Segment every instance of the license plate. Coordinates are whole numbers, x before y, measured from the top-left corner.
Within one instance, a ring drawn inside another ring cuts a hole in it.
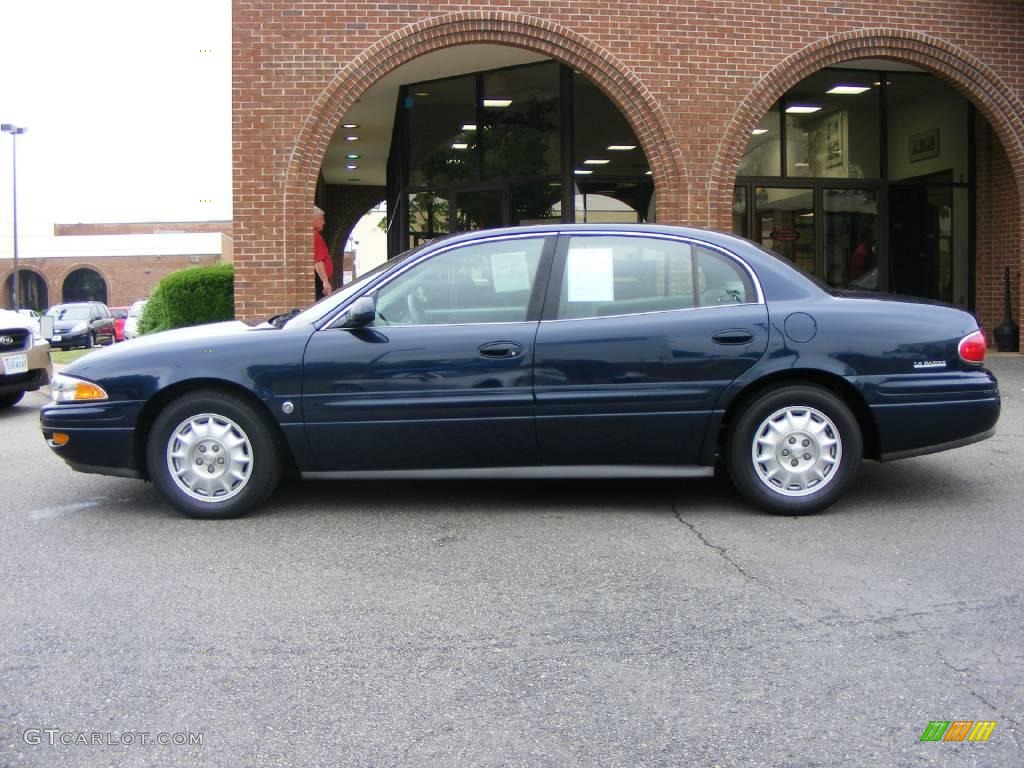
[[[4,372],[7,375],[11,375],[28,372],[28,360],[26,354],[21,354],[3,358]]]
[[[62,336],[58,334],[59,335],[54,335],[51,340],[54,341],[61,341],[62,337]]]

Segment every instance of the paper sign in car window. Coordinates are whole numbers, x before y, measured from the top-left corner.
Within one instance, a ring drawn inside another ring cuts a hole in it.
[[[531,284],[527,260],[525,252],[493,253],[490,258],[494,289],[495,293],[505,293],[530,290]]]
[[[614,301],[614,287],[613,254],[611,248],[575,248],[569,250],[567,262],[567,279],[568,283],[567,298],[569,302],[607,302]]]

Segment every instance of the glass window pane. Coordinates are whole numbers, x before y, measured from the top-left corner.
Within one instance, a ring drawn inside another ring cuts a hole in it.
[[[377,323],[381,325],[423,325],[509,322],[525,321],[532,289],[544,242],[542,238],[487,243],[458,248],[439,254],[416,266],[377,291]]]
[[[519,183],[510,185],[512,215],[511,226],[557,223],[561,221],[561,201],[562,185],[559,181],[542,180],[540,181]]]
[[[825,280],[832,286],[874,291],[879,290],[878,235],[878,203],[876,190],[846,190],[826,189],[823,193],[824,217],[824,242],[826,266]]]
[[[646,190],[643,203],[633,199],[630,204],[633,208],[646,213],[653,185],[647,173],[651,167],[630,124],[620,110],[597,85],[581,74],[573,74],[573,100],[574,106],[573,139],[574,155],[572,163],[577,183],[598,182],[606,185],[612,181],[632,183]]]
[[[738,186],[734,188],[733,212],[732,219],[732,229],[733,233],[744,237],[749,237],[747,223],[747,188],[742,186]]]
[[[888,117],[888,152],[889,176],[890,180],[925,179],[930,180],[934,174],[943,174],[946,180],[957,182],[969,182],[968,103],[967,99],[941,80],[931,75],[911,73],[889,73],[887,77]]]
[[[409,240],[408,247],[412,248],[426,243],[435,238],[449,233],[449,204],[447,198],[440,193],[432,192],[421,192],[409,194]]]
[[[787,93],[783,101],[786,117],[787,141],[787,175],[801,177],[844,178],[878,178],[880,174],[879,148],[881,135],[880,130],[879,86],[876,73],[839,69],[826,69],[807,77]]]
[[[456,193],[456,231],[461,232],[500,227],[503,223],[503,195],[500,189],[485,189]]]
[[[463,126],[476,126],[476,79],[474,75],[452,79],[408,86],[406,107],[408,114],[409,144],[409,177],[411,186],[424,186],[444,185],[454,181],[475,180],[478,176],[477,141],[475,130],[468,130]]]
[[[744,155],[741,161],[738,176],[779,176],[781,172],[781,156],[780,152],[781,142],[779,111],[776,106],[762,119],[757,128],[753,130]]]
[[[756,294],[749,276],[740,266],[724,256],[704,248],[697,248],[697,276],[699,288],[699,306],[716,306],[726,304],[750,303],[756,300]]]
[[[776,188],[758,187],[755,191],[756,239],[767,248],[792,261],[798,266],[811,273],[815,274],[815,239],[813,197],[813,190],[804,188]]]
[[[688,244],[642,238],[604,237],[575,237],[570,240],[558,312],[559,319],[597,317],[674,310],[695,307],[697,302],[693,276],[692,249]]]
[[[484,121],[481,138],[484,155],[484,178],[558,174],[560,159],[560,84],[558,63],[552,62],[484,74],[483,105]]]

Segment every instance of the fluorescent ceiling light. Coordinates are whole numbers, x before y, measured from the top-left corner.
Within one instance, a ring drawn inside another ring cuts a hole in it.
[[[353,170],[358,169],[358,165],[354,164],[348,164],[344,167],[349,170]]]
[[[607,150],[612,151],[627,151],[636,149],[636,145],[615,144],[607,146]]]
[[[341,126],[346,129],[355,129],[359,127],[358,124],[350,123],[346,123]]]
[[[584,165],[605,165],[610,163],[610,160],[606,159],[588,159],[584,161]]]
[[[464,150],[468,149],[469,145],[468,143],[453,143],[451,148],[458,150]]]
[[[590,175],[594,172],[591,170],[575,169],[574,172],[575,175]]]
[[[821,110],[822,106],[806,105],[792,105],[787,107],[785,111],[792,114],[810,114]]]
[[[477,131],[477,125],[472,123],[468,123],[461,126],[461,130],[466,131]]]
[[[851,85],[838,84],[826,92],[827,94],[848,95],[857,95],[869,90],[869,86]]]
[[[488,99],[486,97],[483,101],[483,107],[500,108],[506,108],[510,106],[513,100],[509,99]]]
[[[352,153],[354,154],[348,154],[346,155],[346,159],[351,160],[357,160],[361,158],[361,155]]]
[[[650,170],[649,170],[645,172],[645,175],[652,175],[652,171]]]
[[[794,163],[795,167],[809,167],[809,163],[807,162],[798,162]]]
[[[358,136],[350,135],[351,136],[346,136],[345,139],[347,141],[358,141],[359,137]]]
[[[752,135],[756,136],[761,135],[768,133],[768,129],[765,129],[757,128],[752,130]]]
[[[429,92],[424,91],[420,91],[418,92],[414,92],[414,96],[421,97],[428,97],[432,94]]]

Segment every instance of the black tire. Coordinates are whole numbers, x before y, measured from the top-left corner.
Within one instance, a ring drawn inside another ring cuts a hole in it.
[[[0,409],[14,406],[22,399],[25,393],[23,392],[17,392],[4,395],[0,395]]]
[[[729,474],[740,493],[754,504],[771,513],[786,515],[804,515],[819,512],[838,500],[854,480],[863,455],[863,442],[858,422],[848,406],[831,392],[814,386],[801,385],[784,387],[766,392],[747,405],[736,420],[730,435],[727,452]]]
[[[263,413],[238,396],[213,390],[201,390],[183,395],[166,406],[157,417],[147,438],[147,466],[154,485],[173,506],[187,516],[205,519],[224,519],[246,514],[267,499],[276,487],[281,473],[284,451],[279,434]],[[218,433],[201,437],[189,447],[181,439],[196,435],[196,429]],[[178,447],[177,458],[168,455],[172,447]],[[199,475],[200,467],[210,470],[210,475]],[[212,487],[203,487],[207,480]]]
[[[86,347],[88,349],[93,349],[96,345],[96,339],[94,333],[90,332],[87,336]]]

